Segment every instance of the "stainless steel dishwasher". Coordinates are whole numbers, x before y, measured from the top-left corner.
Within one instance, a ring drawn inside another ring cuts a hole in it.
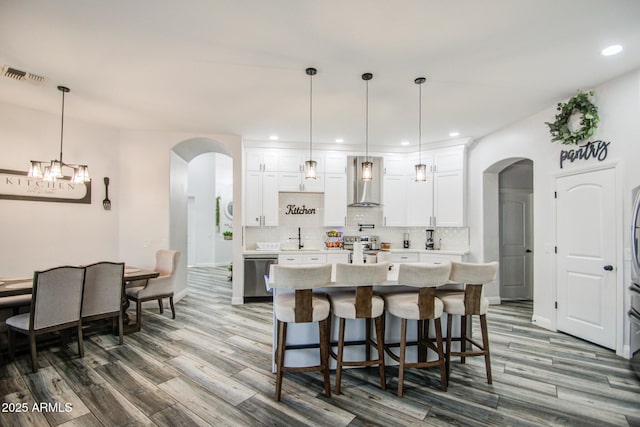
[[[271,264],[277,264],[278,255],[245,255],[244,260],[244,302],[272,300],[272,293],[267,290],[265,282],[265,275],[268,275]]]

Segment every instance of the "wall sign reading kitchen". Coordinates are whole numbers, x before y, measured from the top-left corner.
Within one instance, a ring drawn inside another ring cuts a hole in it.
[[[72,183],[69,176],[52,182],[47,182],[40,179],[36,179],[28,177],[26,172],[10,170],[0,169],[0,199],[5,199],[54,202],[79,203],[91,204],[91,182],[85,183]]]
[[[279,192],[279,225],[285,225],[300,226],[304,227],[311,226],[322,226],[323,206],[324,201],[322,193],[283,192]]]

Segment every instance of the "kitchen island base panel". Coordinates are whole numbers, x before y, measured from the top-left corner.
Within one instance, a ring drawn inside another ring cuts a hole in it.
[[[298,324],[290,324],[287,336],[285,359],[286,366],[309,366],[320,363],[318,350],[319,346],[318,337],[318,326],[314,323],[302,323]],[[355,319],[346,319],[348,324],[345,333],[345,339],[344,360],[364,360],[365,354],[365,345],[348,345],[354,342],[365,342],[365,322],[359,322]],[[385,343],[395,350],[399,345],[401,320],[385,312]],[[337,350],[337,341],[339,330],[339,322],[333,317],[331,324],[331,347]],[[412,321],[407,323],[407,341],[414,343],[417,339],[417,322]],[[418,360],[417,346],[408,346],[406,354],[406,362],[414,362]],[[460,338],[454,334],[460,330],[460,316],[453,316],[452,328],[454,332],[453,337]],[[275,373],[275,353],[276,345],[274,332],[272,359],[272,372]],[[397,365],[398,363],[385,353],[385,366]],[[437,360],[437,354],[429,349],[426,360]],[[435,338],[434,322],[430,322],[429,338]],[[335,370],[337,362],[331,357],[329,363],[330,369]],[[460,342],[452,342],[453,351],[460,351]],[[446,333],[446,317],[442,317],[442,333]],[[372,357],[377,356],[374,349]],[[345,367],[345,369],[352,369],[357,367]],[[472,327],[468,323],[467,328]]]

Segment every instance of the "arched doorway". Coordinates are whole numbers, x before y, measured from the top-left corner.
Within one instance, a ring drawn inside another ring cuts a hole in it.
[[[533,163],[530,159],[520,158],[510,158],[498,161],[485,170],[483,176],[483,234],[492,238],[485,237],[483,244],[484,262],[496,261],[500,262],[500,269],[498,278],[500,285],[497,295],[489,295],[492,302],[497,303],[503,299],[533,299],[533,221],[531,217],[533,210]],[[512,292],[519,287],[520,294]],[[531,286],[528,290],[525,286]]]
[[[170,151],[170,235],[171,247],[182,252],[185,260],[189,259],[189,163],[198,156],[209,153],[231,157],[232,167],[226,173],[231,173],[233,186],[231,194],[225,194],[225,206],[221,206],[221,216],[225,214],[222,210],[227,207],[227,201],[233,201],[234,215],[223,218],[228,229],[241,230],[241,214],[242,210],[241,195],[241,144],[233,145],[221,142],[212,138],[200,137],[185,140],[178,143]],[[241,237],[231,241],[232,249],[231,257],[234,265],[240,265],[242,260],[242,250]],[[241,292],[242,274],[234,274],[232,283],[233,295],[232,302],[242,301]],[[187,262],[181,263],[183,271],[178,271],[179,276],[185,284],[187,280]],[[215,207],[210,212],[212,222],[215,222]],[[210,194],[212,203],[215,203],[216,194]]]

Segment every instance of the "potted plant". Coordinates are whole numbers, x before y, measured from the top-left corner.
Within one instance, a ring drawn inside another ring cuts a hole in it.
[[[225,231],[224,230],[223,235],[224,240],[232,240],[233,236],[233,235],[232,231]]]

